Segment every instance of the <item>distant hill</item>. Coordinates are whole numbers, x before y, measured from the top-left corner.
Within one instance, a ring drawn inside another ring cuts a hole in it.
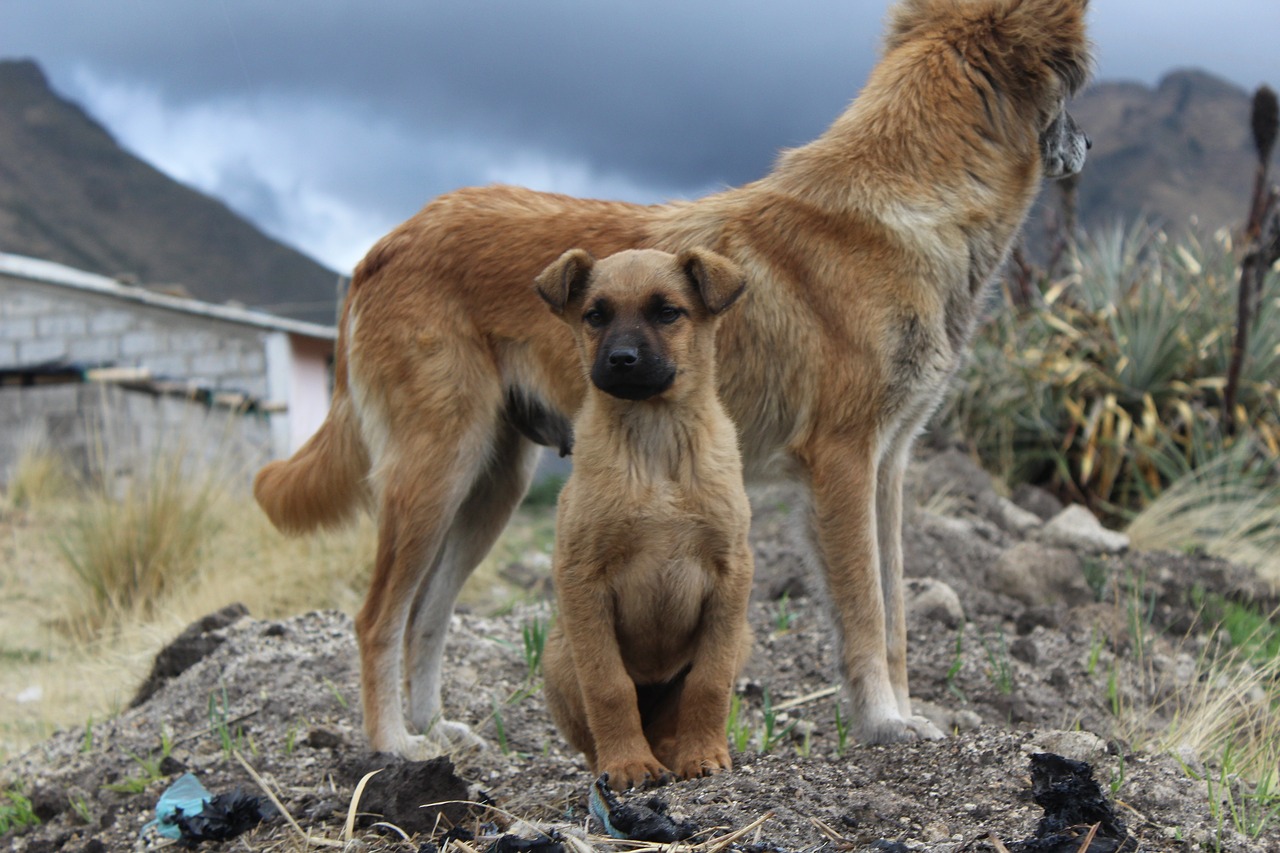
[[[29,255],[112,276],[128,276],[147,286],[181,286],[194,297],[213,302],[233,301],[294,318],[333,324],[337,274],[297,251],[269,238],[220,202],[179,183],[121,148],[108,131],[77,106],[53,92],[40,68],[31,61],[0,61],[0,251]]]
[[[1223,227],[1242,228],[1252,189],[1256,160],[1250,132],[1250,112],[1253,93],[1201,71],[1182,70],[1168,74],[1154,88],[1132,83],[1101,82],[1092,87],[1069,106],[1072,114],[1094,142],[1079,183],[1080,222],[1086,229],[1143,216],[1177,235],[1191,228],[1204,235]],[[1044,192],[1041,203],[1056,203],[1056,193]],[[1038,223],[1028,225],[1028,237],[1035,239]]]

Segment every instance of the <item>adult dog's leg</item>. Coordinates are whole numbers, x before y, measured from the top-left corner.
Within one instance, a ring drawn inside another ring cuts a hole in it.
[[[450,391],[447,402],[439,399],[445,391],[428,383],[437,377],[425,374],[410,390],[426,389],[429,396],[412,406],[402,405],[393,411],[433,413],[431,417],[405,417],[391,424],[374,462],[374,485],[379,498],[379,528],[377,554],[369,591],[356,621],[361,657],[361,683],[366,731],[373,749],[419,758],[436,751],[427,739],[408,735],[402,699],[407,631],[414,605],[422,588],[437,589],[448,533],[461,506],[485,466],[495,433],[498,407],[501,394],[496,382],[489,384],[477,373]],[[457,583],[444,577],[441,588],[450,592],[444,611],[450,610]],[[455,361],[454,375],[464,374],[464,367],[472,362]]]
[[[425,757],[433,750],[425,739],[408,735],[402,702],[403,662],[406,631],[414,598],[423,574],[431,575],[438,567],[447,527],[462,500],[447,488],[428,484],[449,484],[451,472],[448,465],[432,465],[420,457],[416,465],[399,464],[382,487],[377,553],[369,591],[356,621],[361,661],[361,686],[365,728],[372,749],[418,758]]]
[[[876,515],[877,475],[874,448],[865,443],[860,444],[818,440],[801,456],[809,471],[811,498],[811,540],[826,583],[831,604],[840,673],[845,683],[855,734],[862,743],[880,743],[936,737],[939,732],[926,720],[902,714],[895,694],[888,661],[884,588],[881,581]]]
[[[900,713],[910,717],[911,711],[908,686],[907,650],[903,581],[902,521],[903,515],[903,481],[911,441],[898,440],[882,460],[877,473],[876,514],[879,551],[879,565],[886,620],[886,648],[890,679]]]
[[[439,560],[417,588],[406,643],[411,724],[445,747],[480,742],[466,725],[441,718],[441,683],[442,663],[449,622],[459,590],[494,543],[527,490],[539,457],[539,448],[520,436],[517,430],[504,422],[499,428],[485,470],[474,480],[469,494],[455,516]]]

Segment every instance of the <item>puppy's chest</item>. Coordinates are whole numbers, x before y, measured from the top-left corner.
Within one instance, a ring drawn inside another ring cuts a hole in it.
[[[634,678],[641,682],[665,680],[687,662],[696,636],[701,628],[703,609],[716,587],[716,570],[704,559],[694,554],[653,551],[632,554],[631,559],[613,567],[609,579],[614,609],[615,628],[623,658]]]

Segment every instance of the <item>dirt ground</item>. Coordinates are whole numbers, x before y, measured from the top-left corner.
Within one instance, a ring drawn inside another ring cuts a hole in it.
[[[1137,553],[1054,538],[1046,521],[1061,509],[1044,493],[1025,492],[1006,502],[960,454],[945,454],[915,466],[905,545],[910,589],[910,673],[917,707],[951,734],[940,742],[867,747],[844,737],[821,594],[802,566],[791,530],[795,505],[784,492],[755,496],[756,590],[751,612],[756,648],[740,682],[733,772],[623,796],[623,806],[643,805],[655,796],[695,834],[684,843],[708,850],[1066,851],[1082,849],[1087,826],[1058,841],[1033,838],[1045,811],[1032,797],[1031,755],[1047,752],[1086,762],[1123,831],[1095,839],[1093,849],[1277,851],[1280,833],[1273,825],[1251,840],[1209,805],[1206,783],[1192,777],[1212,772],[1212,756],[1154,754],[1126,741],[1117,720],[1143,717],[1156,732],[1172,712],[1170,698],[1196,688],[1195,659],[1217,639],[1195,619],[1192,586],[1267,605],[1274,600],[1246,571],[1203,557]],[[366,752],[360,726],[356,648],[351,621],[337,612],[312,612],[279,622],[229,615],[194,628],[163,660],[169,671],[146,701],[110,720],[60,733],[0,768],[0,786],[28,791],[41,825],[0,839],[14,851],[151,849],[165,843],[142,831],[166,786],[187,770],[212,793],[272,791],[289,816],[271,819],[230,842],[206,842],[206,849],[291,850],[344,846],[349,806],[364,772],[388,762]],[[555,850],[512,841],[553,832],[566,850],[635,848],[636,844],[609,840],[587,809],[591,779],[579,756],[570,753],[550,722],[526,657],[525,634],[551,619],[548,606],[534,603],[497,617],[455,614],[446,658],[446,713],[471,724],[490,747],[452,756],[452,763],[392,765],[366,787],[350,849],[430,851],[434,842],[467,851]],[[541,588],[546,568],[512,565],[510,574]],[[1125,629],[1138,601],[1149,640]],[[445,799],[488,804],[426,809],[417,806]],[[466,832],[443,838],[453,822]]]

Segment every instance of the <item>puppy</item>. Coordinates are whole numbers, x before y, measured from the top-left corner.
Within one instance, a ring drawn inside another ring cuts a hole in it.
[[[725,730],[733,683],[751,648],[746,615],[754,565],[748,539],[750,509],[744,487],[736,431],[716,394],[715,333],[720,315],[742,295],[746,280],[735,264],[697,247],[675,255],[654,250],[626,250],[595,263],[585,250],[568,250],[536,279],[537,292],[571,329],[589,385],[575,428],[574,469],[559,498],[554,569],[560,616],[544,651],[546,697],[552,717],[569,742],[584,753],[593,773],[606,775],[615,790],[716,773],[731,767]]]

